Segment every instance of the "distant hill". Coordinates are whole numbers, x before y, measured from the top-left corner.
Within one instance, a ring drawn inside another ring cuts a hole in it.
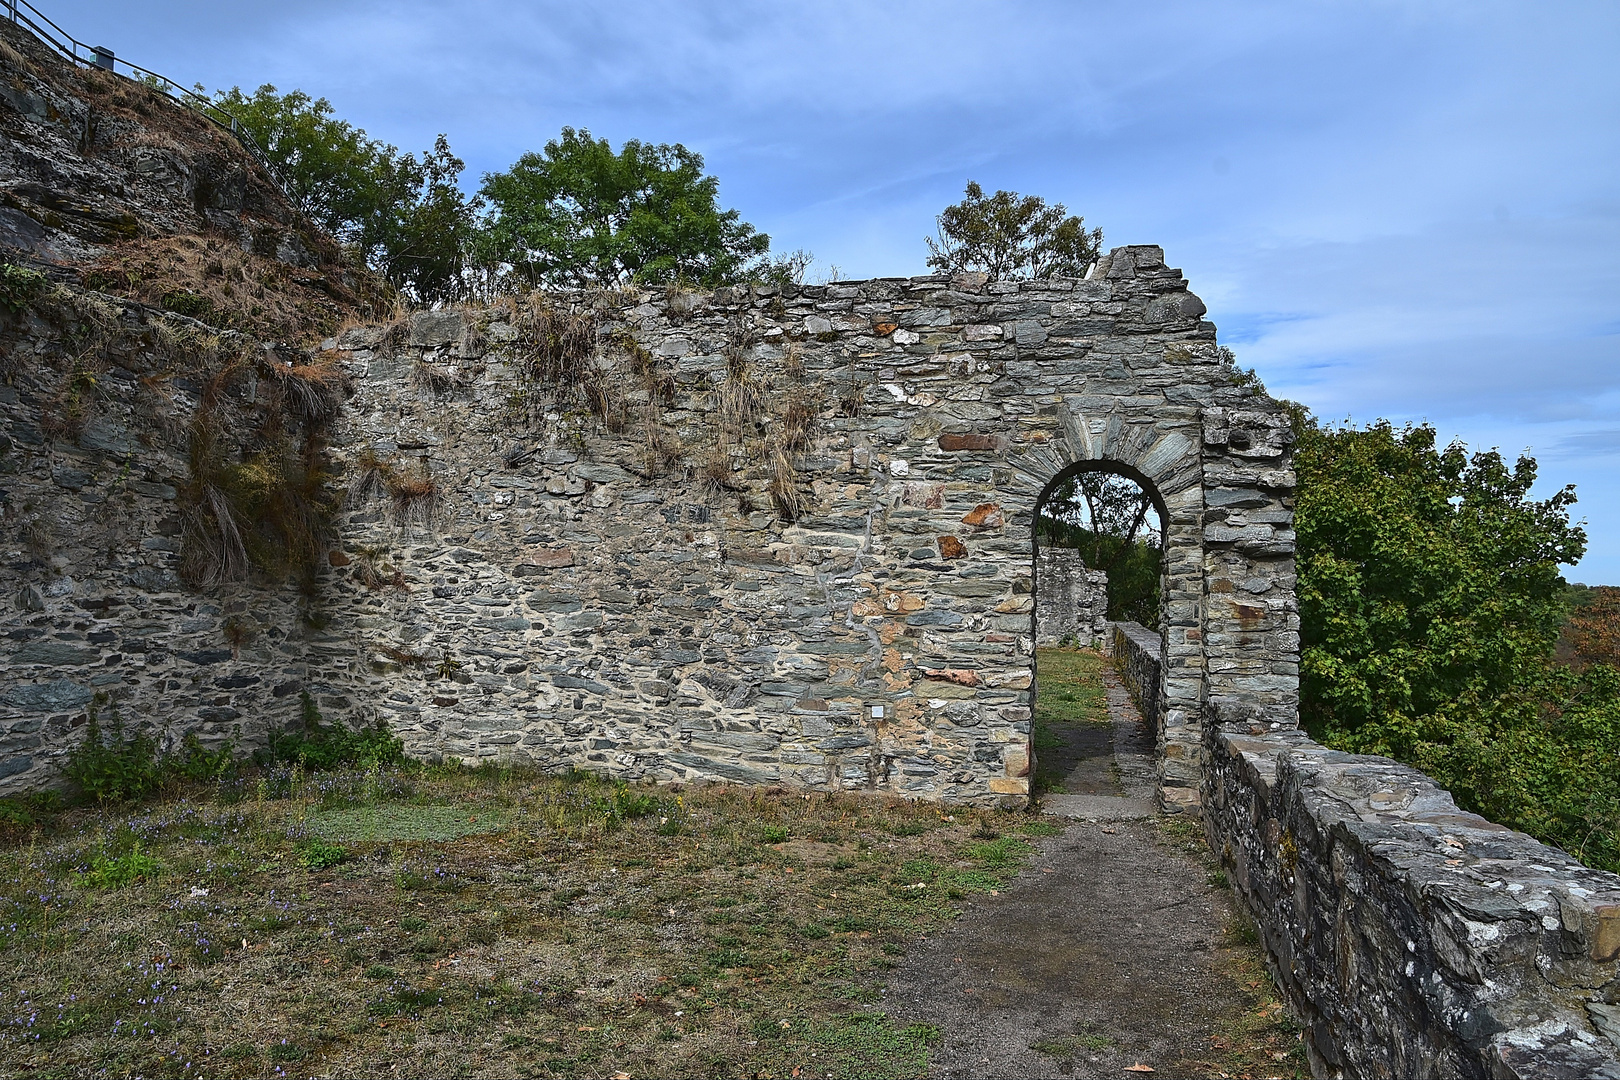
[[[216,325],[246,330],[264,338],[306,342],[329,334],[345,319],[375,316],[386,305],[385,291],[368,271],[345,264],[338,245],[291,208],[272,179],[228,131],[162,92],[109,72],[77,67],[17,25],[0,20],[0,255],[84,287],[135,299]]]

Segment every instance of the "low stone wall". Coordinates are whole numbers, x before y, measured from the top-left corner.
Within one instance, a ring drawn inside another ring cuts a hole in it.
[[[1111,622],[1112,654],[1115,666],[1145,721],[1162,728],[1158,721],[1160,700],[1162,639],[1160,635],[1134,622]]]
[[[1042,547],[1037,550],[1035,569],[1035,632],[1037,645],[1052,646],[1071,638],[1084,646],[1099,643],[1110,636],[1107,627],[1107,574],[1101,570],[1088,570],[1079,552],[1070,548]]]
[[[1254,916],[1280,983],[1303,1024],[1313,1069],[1318,1076],[1495,1077],[1620,1077],[1620,877],[1585,867],[1562,852],[1457,808],[1450,795],[1423,774],[1388,759],[1332,752],[1296,731],[1268,731],[1258,726],[1250,734],[1213,730],[1207,735],[1202,810],[1211,844],[1228,869],[1233,887]]]

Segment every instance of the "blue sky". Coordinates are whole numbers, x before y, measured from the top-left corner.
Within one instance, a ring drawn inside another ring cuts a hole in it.
[[[425,149],[442,130],[475,176],[502,169],[570,124],[614,140],[679,141],[703,154],[727,204],[772,236],[775,249],[806,248],[844,277],[922,273],[934,213],[960,196],[966,179],[1058,200],[1104,230],[1106,244],[1159,243],[1207,303],[1223,338],[1276,394],[1301,400],[1326,419],[1430,421],[1444,437],[1539,458],[1544,490],[1575,482],[1591,548],[1569,579],[1620,584],[1620,77],[1620,7],[1611,3],[823,3],[366,3],[47,0],[39,5],[72,33],[189,84],[296,87],[330,99],[342,116],[404,149]]]

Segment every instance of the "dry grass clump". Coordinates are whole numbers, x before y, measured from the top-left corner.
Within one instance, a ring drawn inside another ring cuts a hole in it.
[[[322,354],[309,363],[266,364],[264,371],[275,380],[283,407],[305,425],[324,426],[336,419],[344,401],[352,391],[352,381],[333,354]]]
[[[307,434],[300,444],[282,432],[242,459],[234,461],[212,409],[198,408],[188,438],[189,475],[179,490],[182,527],[181,576],[199,588],[245,579],[252,568],[274,577],[293,572],[308,587],[327,546],[335,505],[327,485],[330,477],[321,440]]]
[[[789,399],[781,416],[780,441],[785,450],[800,451],[807,449],[819,423],[820,414],[823,408],[820,387],[814,387]]]
[[[513,349],[530,378],[558,387],[578,385],[590,379],[595,367],[593,362],[598,345],[598,318],[594,308],[587,306],[569,310],[559,309],[546,294],[535,292],[519,305],[516,323],[517,337]]]
[[[397,527],[408,528],[414,524],[429,529],[440,510],[440,490],[425,458],[420,458],[410,469],[392,472],[388,484],[388,493],[392,501],[393,518]]]
[[[804,362],[801,347],[796,343],[790,343],[785,353],[782,366],[784,374],[795,380],[803,378],[805,371]]]
[[[32,70],[27,60],[7,42],[0,40],[0,63],[15,72],[21,72],[28,73]]]
[[[732,460],[732,454],[729,448],[719,443],[711,446],[699,465],[697,474],[702,484],[706,497],[712,497],[724,492],[735,491],[737,487],[737,479]]]
[[[388,587],[398,590],[407,590],[407,584],[402,570],[393,562],[389,545],[359,545],[355,547],[352,561],[354,578],[364,587],[373,591]]]
[[[780,517],[786,521],[797,521],[809,507],[809,501],[799,487],[799,475],[788,454],[780,445],[773,445],[768,449],[767,466],[769,481],[768,490],[772,503]]]
[[[391,521],[396,528],[408,528],[414,525],[430,530],[441,509],[441,491],[426,458],[417,459],[413,465],[401,467],[378,456],[373,447],[362,447],[353,462],[348,497],[350,505],[361,505],[378,498],[387,499]]]
[[[388,311],[389,301],[365,274],[339,273],[334,265],[313,270],[281,264],[270,252],[246,251],[223,236],[144,236],[115,245],[101,261],[80,271],[80,280],[85,288],[126,297],[224,329],[238,329],[262,338],[305,344],[332,335],[345,321],[379,317]]]

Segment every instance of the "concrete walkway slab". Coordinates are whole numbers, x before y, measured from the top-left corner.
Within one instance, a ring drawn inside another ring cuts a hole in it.
[[[1040,807],[1044,813],[1075,819],[1097,821],[1132,820],[1150,818],[1155,814],[1156,808],[1151,798],[1134,798],[1123,796],[1109,796],[1056,793],[1043,797]]]

